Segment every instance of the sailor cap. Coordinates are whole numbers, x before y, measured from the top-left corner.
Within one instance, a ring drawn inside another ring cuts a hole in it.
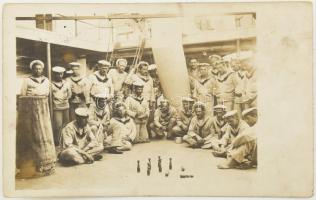
[[[88,117],[89,116],[88,109],[87,108],[79,107],[81,108],[77,108],[75,111],[76,116],[84,117]]]
[[[250,113],[254,111],[257,111],[257,108],[256,107],[252,107],[252,108],[247,109],[242,112],[242,116],[245,116]]]
[[[214,106],[214,110],[217,109],[219,109],[226,110],[226,106],[222,104],[217,104],[219,105]]]
[[[111,64],[111,63],[105,60],[100,60],[99,59],[98,64],[108,66],[112,65]]]
[[[148,69],[149,71],[157,69],[157,65],[156,64],[152,64],[148,66]]]
[[[119,63],[120,62],[124,62],[126,66],[127,64],[128,63],[126,59],[120,58],[121,59],[117,59],[116,63],[116,67]]]
[[[29,66],[31,70],[32,70],[32,69],[35,64],[43,66],[41,67],[44,68],[44,63],[42,61],[38,60],[33,60],[30,64],[30,66]]]
[[[80,67],[81,64],[77,62],[72,62],[68,64],[72,67]]]
[[[137,80],[133,82],[132,85],[138,87],[144,87],[144,82],[140,80]]]
[[[231,117],[237,115],[238,111],[237,113],[237,110],[231,110],[233,111],[229,111],[222,117],[225,118]]]
[[[107,99],[108,95],[105,93],[99,93],[94,96],[96,98],[103,99]]]
[[[66,71],[64,67],[56,66],[52,68],[52,71],[58,73],[62,73]]]
[[[195,100],[190,97],[182,97],[182,101],[191,102],[195,102]]]

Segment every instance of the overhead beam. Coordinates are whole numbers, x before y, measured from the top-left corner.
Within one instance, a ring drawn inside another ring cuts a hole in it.
[[[135,14],[119,14],[121,15],[117,15],[99,16],[55,16],[51,18],[54,20],[88,20],[107,19],[133,19],[152,18],[167,18],[180,17],[179,15],[175,14],[149,14],[145,15]],[[16,20],[34,20],[37,18],[33,17],[16,17]]]
[[[57,20],[89,20],[108,19],[139,19],[158,18],[169,18],[182,17],[185,15],[179,14],[142,14],[133,13],[129,14],[114,14],[103,16],[54,16],[48,19]],[[221,15],[253,15],[255,19],[255,13],[253,12],[234,12],[232,13],[224,13]],[[34,20],[37,18],[33,17],[16,17],[16,20]],[[196,15],[196,17],[211,16],[215,14],[212,14],[202,15],[204,14],[200,15]]]

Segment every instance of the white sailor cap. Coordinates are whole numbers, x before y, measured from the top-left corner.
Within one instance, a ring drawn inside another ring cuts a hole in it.
[[[110,66],[111,64],[111,63],[105,60],[99,60],[98,63],[100,65]]]
[[[234,54],[228,54],[230,55],[223,56],[223,60],[228,62],[232,60],[232,59],[236,59],[236,55],[235,57]]]
[[[221,59],[221,56],[214,54],[212,55],[211,55],[207,58],[211,59],[216,58],[217,59]]]
[[[68,64],[72,67],[80,67],[81,64],[77,62],[72,62]]]
[[[138,69],[141,65],[145,65],[149,66],[148,62],[144,61],[140,61],[137,65],[136,69],[137,68]]]
[[[225,64],[227,62],[222,59],[219,60],[215,61],[214,65]]]
[[[194,104],[193,108],[194,106],[194,109],[199,108],[205,109],[206,108],[206,104],[200,101],[198,101]]]
[[[162,104],[168,103],[169,105],[169,100],[164,97],[162,98],[160,98],[157,103],[160,107]]]
[[[94,96],[96,98],[103,99],[107,99],[108,95],[105,93],[99,93]]]
[[[182,101],[191,102],[195,102],[195,100],[193,98],[189,97],[182,97]]]
[[[56,66],[52,68],[52,71],[57,73],[61,73],[65,72],[65,68],[64,67]]]
[[[239,57],[237,57],[241,60],[249,59],[253,57],[253,51],[243,51],[239,53]]]
[[[152,64],[148,66],[148,70],[151,71],[157,69],[157,65],[156,64]]]
[[[250,113],[254,111],[257,111],[257,108],[256,107],[252,107],[252,108],[247,109],[242,112],[242,116],[245,116]]]
[[[76,116],[84,117],[88,117],[89,115],[89,113],[87,108],[79,107],[81,108],[77,108],[75,111]]]
[[[73,70],[69,70],[65,72],[67,73],[65,74],[73,74]]]
[[[44,63],[40,60],[33,60],[30,64],[29,66],[31,70],[32,70],[32,69],[35,64],[43,66],[41,67],[44,68]]]
[[[194,58],[189,61],[191,62],[198,62],[197,59]]]
[[[229,111],[222,117],[225,118],[231,117],[236,115],[237,117],[237,112],[238,114],[237,110],[231,110],[233,111]]]
[[[132,85],[138,87],[144,87],[144,82],[140,80],[137,80],[133,82]]]
[[[124,62],[126,66],[127,64],[128,63],[126,59],[120,58],[121,59],[117,59],[116,63],[116,67],[119,63],[120,62]]]
[[[208,63],[199,63],[199,67],[204,66],[210,67],[209,66],[211,65]]]
[[[214,106],[214,110],[219,109],[226,110],[226,106],[222,104],[217,104],[219,105]]]

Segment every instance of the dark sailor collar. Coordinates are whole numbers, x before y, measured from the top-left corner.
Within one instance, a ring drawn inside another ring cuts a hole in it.
[[[205,116],[203,120],[197,120],[197,125],[200,127],[204,127],[208,120],[209,120],[209,116],[206,116],[206,118]]]
[[[182,112],[186,117],[190,117],[194,114],[190,113],[186,113],[183,109]]]
[[[113,119],[114,119],[121,123],[125,124],[129,122],[130,120],[131,119],[127,117],[123,118],[114,117]]]
[[[42,79],[40,81],[36,78],[32,76],[28,77],[33,81],[37,83],[42,84],[46,79],[47,78],[43,76],[39,77]]]
[[[63,88],[64,84],[64,81],[61,81],[61,85],[60,86],[56,83],[58,82],[52,82],[55,87],[59,89],[59,90]]]
[[[75,81],[74,77],[70,77],[70,78],[74,83],[78,84],[78,81],[79,83],[82,79],[82,77],[80,77],[76,80]]]
[[[211,71],[211,72],[214,76],[218,76],[218,72]]]
[[[246,76],[248,79],[252,78],[256,70],[254,68],[249,74],[247,71]]]
[[[227,80],[229,76],[233,74],[235,72],[229,72],[225,74],[224,73],[223,78],[219,77],[217,79],[219,82],[223,82]]]
[[[134,95],[130,96],[135,100],[141,104],[144,99],[143,97],[138,97]]]
[[[242,73],[241,75],[241,73],[239,70],[237,73],[241,80],[242,79],[245,77]]]
[[[206,82],[210,80],[210,78],[205,78],[207,79],[199,80],[198,80],[200,84],[204,85]]]
[[[230,126],[231,127],[231,131],[232,135],[234,135],[236,137],[238,135],[242,121],[240,120],[238,125],[236,129],[234,129],[234,128]]]
[[[95,73],[94,74],[95,76],[99,82],[103,82],[104,83],[108,81],[108,77],[106,76],[103,77],[105,78],[101,77],[101,76],[98,71]]]
[[[147,82],[150,80],[149,75],[145,76],[142,75],[138,73],[137,75],[140,79],[146,83]]]
[[[217,116],[215,119],[215,121],[216,125],[221,128],[225,126],[226,124],[224,120],[220,120],[222,121],[218,120]]]
[[[96,115],[99,119],[103,119],[107,112],[104,110],[103,111],[101,114],[96,111],[95,112]]]

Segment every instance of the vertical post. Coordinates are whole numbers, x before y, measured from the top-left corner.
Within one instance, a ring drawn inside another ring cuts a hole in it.
[[[236,38],[236,49],[237,57],[239,57],[240,53],[240,34],[241,20],[240,22],[241,18],[242,17],[237,16],[235,20],[236,22],[237,40]]]
[[[51,52],[50,43],[47,43],[47,62],[48,78],[50,83],[52,82],[51,67]],[[49,104],[51,117],[52,117],[53,110],[52,105],[52,91],[50,86]]]
[[[75,20],[75,37],[79,36],[78,35],[78,30],[77,23],[78,25],[77,21],[77,17]],[[76,14],[76,16],[77,16],[77,15]]]
[[[239,58],[240,52],[240,40],[239,37],[236,41],[236,49],[237,55]]]

